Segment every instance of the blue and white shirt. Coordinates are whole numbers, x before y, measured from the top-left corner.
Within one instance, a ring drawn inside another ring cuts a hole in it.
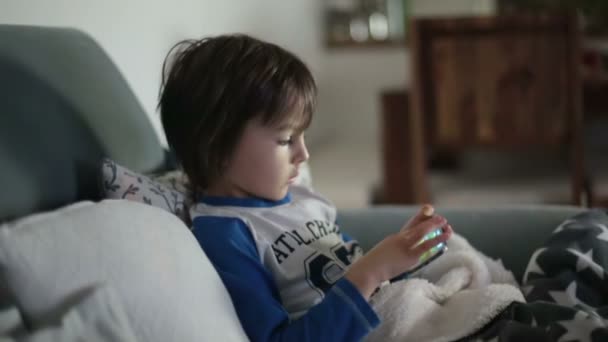
[[[240,320],[250,339],[255,341],[358,341],[379,323],[378,317],[356,288],[343,276],[349,265],[363,254],[356,242],[342,234],[336,224],[336,211],[332,204],[319,195],[304,187],[292,186],[286,197],[278,201],[272,201],[256,198],[203,197],[191,210],[194,235],[217,270],[231,296]]]

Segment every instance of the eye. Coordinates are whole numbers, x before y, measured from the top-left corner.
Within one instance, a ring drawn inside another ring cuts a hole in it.
[[[287,139],[280,140],[279,139],[277,143],[281,146],[287,146],[292,144],[293,142],[293,140],[291,136]]]

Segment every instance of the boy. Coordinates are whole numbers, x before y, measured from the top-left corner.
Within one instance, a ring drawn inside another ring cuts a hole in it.
[[[294,185],[300,164],[309,158],[303,134],[311,121],[316,99],[316,86],[310,71],[297,57],[277,46],[243,35],[230,35],[179,43],[170,68],[163,78],[160,100],[161,119],[168,139],[190,181],[192,196],[197,204],[192,207],[193,232],[225,284],[246,333],[252,341],[358,341],[380,322],[367,300],[381,283],[397,276],[412,267],[427,250],[450,237],[452,230],[443,217],[422,212],[415,216],[399,233],[389,236],[364,256],[356,242],[341,232],[335,223],[336,209],[325,199],[309,189]],[[433,239],[418,245],[423,236],[440,226],[444,233]]]

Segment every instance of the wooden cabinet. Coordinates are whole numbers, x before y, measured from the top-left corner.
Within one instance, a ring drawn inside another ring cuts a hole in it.
[[[428,189],[428,151],[446,149],[455,151],[474,146],[483,146],[509,149],[526,148],[533,146],[561,149],[569,156],[572,190],[572,203],[580,204],[584,195],[585,172],[583,157],[581,95],[582,85],[579,74],[579,34],[575,18],[568,16],[535,16],[513,17],[494,16],[482,18],[430,19],[414,20],[410,29],[413,83],[408,96],[398,92],[390,92],[382,95],[384,128],[384,202],[399,203],[421,203],[430,201],[432,197]]]
[[[434,144],[471,146],[476,145],[527,145],[531,143],[562,144],[567,139],[574,110],[570,84],[574,81],[564,61],[568,59],[568,40],[564,39],[565,33],[539,29],[523,37],[521,33],[509,31],[490,35],[462,34],[458,36],[452,35],[437,38],[426,48],[430,57],[424,66],[429,73],[423,80],[421,85],[427,88],[422,98],[428,102],[424,114],[431,126],[431,139]]]

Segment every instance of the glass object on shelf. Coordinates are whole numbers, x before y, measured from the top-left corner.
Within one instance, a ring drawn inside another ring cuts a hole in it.
[[[389,34],[388,21],[386,15],[379,12],[375,12],[369,15],[369,29],[372,39],[377,40],[385,40],[389,38]]]
[[[328,13],[328,37],[329,41],[338,43],[349,42],[351,39],[351,14],[347,12],[337,11],[332,12]]]
[[[365,45],[369,43],[375,44],[402,42],[405,35],[405,4],[406,0],[325,0],[326,28],[326,38],[330,46],[351,45]]]
[[[358,42],[364,42],[368,40],[369,36],[367,21],[364,16],[356,16],[351,19],[350,24],[350,35],[353,41]]]
[[[388,31],[387,8],[387,0],[364,0],[362,5],[364,13],[366,13],[367,17],[367,23],[370,35],[373,40],[380,41],[388,39]]]
[[[351,19],[354,13],[358,8],[357,2],[353,0],[325,0],[326,31],[327,38],[329,42],[340,43],[346,43],[351,41]]]

